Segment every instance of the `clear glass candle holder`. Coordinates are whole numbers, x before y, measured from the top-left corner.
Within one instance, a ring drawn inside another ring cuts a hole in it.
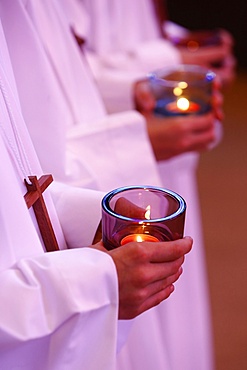
[[[144,241],[150,241],[154,242],[175,240],[183,237],[186,208],[186,202],[181,196],[171,190],[149,186],[132,186],[115,189],[106,194],[102,201],[102,236],[104,247],[110,250],[133,241],[141,242]]]
[[[211,46],[218,46],[222,44],[222,41],[220,33],[220,29],[215,29],[211,30],[207,30],[191,31],[179,34],[174,34],[167,32],[166,35],[167,39],[172,42],[175,46],[188,48],[186,49],[191,52],[195,52],[200,48],[198,47]]]
[[[156,104],[154,110],[154,114],[161,116],[201,115],[209,112],[212,108],[212,100],[213,82],[215,78],[215,73],[203,67],[192,65],[181,65],[169,68],[165,68],[149,74],[148,77],[151,91],[155,98]]]

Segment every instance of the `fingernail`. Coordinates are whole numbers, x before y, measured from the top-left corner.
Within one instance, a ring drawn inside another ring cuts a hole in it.
[[[174,284],[170,285],[170,293],[172,293],[175,289],[174,285],[172,285]]]
[[[189,236],[186,236],[182,239],[187,239],[193,241],[193,238]]]

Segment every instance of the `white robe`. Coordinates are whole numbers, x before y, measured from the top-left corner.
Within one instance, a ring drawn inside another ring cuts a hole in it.
[[[132,87],[133,82],[143,77],[152,70],[171,65],[178,64],[181,60],[178,50],[169,42],[160,37],[159,29],[154,18],[154,13],[152,5],[146,0],[133,1],[124,2],[126,1],[90,0],[63,0],[63,3],[69,2],[71,7],[74,7],[73,12],[67,12],[71,17],[77,12],[77,16],[72,23],[77,33],[86,39],[84,50],[97,82],[108,112],[112,113],[134,108],[132,96],[133,92]],[[81,19],[85,19],[85,13],[92,16],[84,28],[80,26],[78,14],[81,14]]]
[[[32,210],[28,210],[23,197],[26,191],[22,177],[32,174],[40,176],[42,172],[22,117],[2,29],[0,24],[0,156],[1,160],[0,205],[0,247],[1,251],[0,268],[0,368],[4,370],[10,369],[41,370],[115,369],[115,362],[118,304],[118,291],[116,271],[113,261],[107,254],[87,248],[60,251],[45,253],[37,231],[36,222]],[[47,188],[44,194],[60,248],[66,248],[66,243],[53,205]],[[95,224],[98,222],[97,216],[90,221]]]
[[[74,41],[72,34],[68,31],[63,14],[55,1],[38,1],[26,0],[9,1],[5,0],[0,5],[0,10],[12,61],[24,116],[39,158],[44,169],[51,172],[57,180],[80,186],[103,190],[110,190],[119,186],[137,184],[160,184],[158,172],[153,152],[148,137],[144,119],[138,112],[131,111],[109,116],[106,112],[87,65]]]
[[[168,368],[174,370],[213,370],[213,345],[209,298],[201,220],[196,174],[199,158],[199,153],[187,153],[159,163],[159,169],[163,186],[176,191],[185,198],[188,207],[186,217],[185,234],[193,236],[194,242],[193,249],[185,262],[183,275],[176,285],[175,293],[155,310],[159,318],[161,333],[156,333],[158,338],[163,337],[163,348],[168,352],[170,364]],[[178,64],[180,60],[179,54],[173,46],[161,39],[150,0],[127,1],[99,0],[74,0],[73,4],[79,9],[79,5],[84,5],[80,12],[87,11],[91,21],[83,31],[88,38],[86,46],[89,54],[89,61],[107,107],[109,111],[123,110],[129,107],[131,100],[131,85],[141,71],[142,77],[146,73],[169,64]],[[146,314],[136,320],[132,328],[129,340],[119,357],[119,369],[144,369],[149,370],[152,362],[155,369],[165,369],[161,359],[163,352],[148,351],[143,348],[153,348],[153,337],[149,337],[149,345],[147,337],[150,327],[146,318]],[[117,79],[122,86],[115,89],[114,84]],[[80,31],[76,18],[74,24],[76,31]],[[140,342],[140,347],[137,351],[136,342]],[[177,32],[174,24],[171,32]],[[183,32],[182,28],[178,28],[178,32]],[[125,358],[131,359],[131,365]]]
[[[68,85],[62,83],[62,79],[69,74],[63,75],[60,62],[65,60],[60,58],[54,59],[57,55],[52,53],[51,42],[51,37],[48,45],[44,32],[48,32],[49,22],[42,27],[40,23],[36,23],[36,19],[43,16],[43,22],[49,19],[52,14],[51,1],[45,5],[49,16],[45,17],[41,7],[44,2],[26,1],[28,13],[25,13],[23,8],[19,8],[11,23],[8,14],[6,16],[6,8],[8,11],[8,4],[12,3],[10,15],[12,18],[14,10],[13,7],[18,7],[18,1],[5,1],[5,7],[0,3],[0,10],[4,17],[4,25],[7,32],[8,40],[14,65],[14,69],[20,91],[21,101],[24,111],[25,116],[30,126],[36,124],[37,126],[32,134],[37,148],[41,156],[44,151],[40,143],[45,142],[52,137],[52,127],[56,132],[62,143],[64,138],[60,124],[68,117],[69,137],[74,139],[73,144],[73,148],[76,160],[72,163],[76,166],[78,161],[83,169],[88,169],[89,179],[96,179],[96,184],[89,185],[98,187],[102,189],[113,187],[118,184],[134,183],[142,181],[149,182],[153,184],[160,182],[149,145],[147,145],[147,140],[146,133],[144,129],[144,122],[137,113],[130,113],[138,120],[138,124],[140,129],[134,130],[133,122],[125,126],[123,131],[124,135],[122,136],[120,131],[122,126],[119,115],[110,117],[117,122],[112,125],[112,130],[109,137],[110,141],[105,139],[103,147],[99,133],[107,137],[106,129],[108,124],[108,116],[104,116],[102,120],[99,118],[100,123],[104,121],[106,125],[95,124],[91,122],[91,126],[84,126],[80,121],[78,125],[71,126],[71,110],[68,114],[69,106],[68,101],[73,101],[73,94],[71,99],[67,96],[72,90],[64,88]],[[205,327],[207,327],[208,321],[207,315],[200,315],[194,305],[192,314],[189,305],[184,305],[184,290],[181,281],[186,280],[186,292],[190,290],[193,298],[203,302],[204,298],[203,286],[204,282],[201,273],[199,278],[190,277],[184,273],[177,285],[176,293],[176,297],[180,296],[181,298],[176,298],[177,303],[173,304],[169,304],[171,298],[160,307],[165,306],[170,311],[167,315],[164,309],[155,309],[134,320],[128,344],[119,357],[119,365],[126,369],[131,369],[129,364],[124,365],[126,361],[131,358],[132,369],[140,368],[149,370],[151,362],[156,369],[182,369],[174,366],[173,362],[180,361],[184,364],[186,361],[188,364],[195,363],[200,357],[200,367],[201,365],[201,358],[204,358],[200,347],[203,346],[206,350],[207,346],[206,340],[199,342],[197,332],[198,323],[205,319]],[[56,95],[62,95],[58,97],[59,110],[63,100],[67,101],[67,105],[64,103],[63,107],[66,114],[60,115],[60,119],[56,120],[49,120],[51,110],[55,117],[58,113],[44,100],[45,90],[43,87],[47,81],[46,77],[48,72],[51,77],[51,71],[47,66],[50,62],[57,74],[50,78],[53,82],[54,91],[48,97],[53,100]],[[26,66],[30,72],[28,76],[36,87],[36,78],[40,77],[40,89],[35,88],[30,90],[31,94],[27,94],[27,86],[30,81],[24,81],[28,75],[20,70]],[[83,175],[81,168],[69,166],[70,174],[74,182],[81,181]],[[94,158],[91,162],[88,157],[94,154],[91,150],[89,145],[83,147],[81,143],[92,143],[92,139],[97,145],[97,150],[101,149],[100,156],[97,152]],[[27,25],[31,31],[33,23],[38,30],[42,43],[37,41],[38,35],[34,32],[25,32],[25,23],[22,18],[24,14],[28,18]],[[173,173],[175,177],[174,167],[171,175],[170,170],[167,172],[165,185],[171,189],[175,189],[175,182],[173,185]],[[193,259],[188,258],[188,262],[193,261],[192,265],[197,264],[198,269],[205,267],[200,262],[200,252],[196,252]],[[67,39],[66,32],[59,44],[62,48],[63,41],[70,48],[68,53],[62,56],[66,59],[74,51],[69,42],[66,43]],[[172,335],[168,335],[167,331],[160,328],[159,320],[166,322],[171,322],[171,329]],[[34,58],[30,61],[28,57],[36,55],[35,48],[31,47],[32,43],[31,37],[36,38],[35,44],[38,51],[39,59]],[[115,161],[115,167],[109,159],[114,160],[112,148],[119,150],[119,162]],[[35,112],[37,99],[34,95],[40,93],[40,117]],[[191,178],[187,171],[189,167],[186,163],[184,178],[189,180],[185,186],[189,189]],[[172,351],[188,352],[187,356],[188,363],[184,357],[174,356]],[[60,144],[56,141],[52,144],[58,146],[58,151],[62,155],[58,157],[59,161],[65,155]],[[49,168],[54,165],[52,158],[46,155],[44,161]],[[177,317],[181,318],[184,330],[184,334],[179,330],[176,319]],[[184,325],[187,321],[194,328],[193,337],[191,334],[192,330],[188,333]],[[190,211],[193,200],[193,195],[189,197],[185,196]],[[31,74],[37,62],[43,65],[38,69],[39,73]],[[25,55],[22,50],[18,50],[17,45],[28,46]],[[43,131],[41,123],[46,124],[47,136],[42,135]],[[59,80],[62,93],[55,88],[58,79]],[[194,272],[195,268],[188,263],[185,271],[189,269]],[[172,347],[167,356],[168,343]],[[17,34],[12,28],[14,24],[17,28]],[[194,283],[199,287],[198,291],[194,289]],[[111,172],[107,173],[108,167],[113,168]],[[101,168],[104,168],[100,174],[96,172]],[[142,145],[146,145],[146,150],[142,150]],[[129,177],[130,165],[133,169]],[[25,63],[19,62],[25,57]],[[121,152],[121,145],[124,145],[124,150]],[[43,115],[49,113],[45,120]],[[136,340],[140,346],[135,347]],[[108,152],[105,158],[105,147]],[[86,149],[88,151],[85,158],[84,154]],[[197,367],[186,367],[191,370]],[[193,161],[190,169],[194,169]],[[186,339],[190,335],[191,342]],[[206,357],[204,363],[207,364],[208,359]],[[164,341],[159,340],[165,335]],[[44,70],[45,65],[47,71],[42,74]],[[38,138],[35,142],[35,132]],[[190,353],[193,345],[193,355]],[[89,134],[86,137],[84,130]],[[191,217],[188,212],[188,221]],[[16,42],[17,35],[20,39]],[[48,60],[43,55],[49,56]],[[55,172],[59,167],[54,167]],[[195,319],[190,319],[195,314]],[[117,125],[117,131],[115,131],[115,125]],[[152,330],[152,336],[148,335]],[[51,145],[50,150],[54,151]],[[122,170],[125,164],[125,171]],[[203,329],[203,335],[205,334],[204,327]],[[127,154],[129,158],[125,160]],[[199,356],[194,356],[196,352]],[[191,233],[193,237],[195,232]],[[187,343],[193,343],[188,346]],[[56,27],[53,28],[55,33]],[[142,136],[139,135],[141,130]],[[159,315],[162,317],[158,320]],[[28,103],[32,101],[32,105]],[[84,159],[83,166],[81,164]],[[93,175],[89,172],[93,171]],[[83,131],[82,135],[79,134]]]

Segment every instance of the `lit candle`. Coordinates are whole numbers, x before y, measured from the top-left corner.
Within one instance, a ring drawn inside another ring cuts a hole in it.
[[[152,242],[157,242],[159,241],[158,238],[155,237],[151,235],[147,234],[132,234],[125,236],[121,241],[121,245],[124,245],[130,242],[145,242],[143,241]]]
[[[165,108],[166,108],[166,110],[171,112],[174,113],[191,113],[198,112],[200,109],[200,105],[196,103],[190,101],[186,98],[181,97],[176,100],[176,101],[168,103]]]

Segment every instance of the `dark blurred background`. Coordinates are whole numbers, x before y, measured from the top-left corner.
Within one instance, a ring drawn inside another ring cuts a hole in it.
[[[202,1],[194,0],[166,0],[170,19],[171,20],[189,29],[205,29],[221,27],[227,29],[233,36],[235,40],[235,54],[238,60],[238,64],[239,68],[247,68],[247,0],[236,0],[232,1],[220,0],[206,0]]]

